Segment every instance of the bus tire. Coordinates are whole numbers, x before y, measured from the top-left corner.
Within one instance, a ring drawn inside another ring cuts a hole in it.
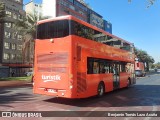
[[[98,97],[100,97],[104,95],[105,90],[104,83],[102,82],[100,82],[98,86],[97,93]]]
[[[128,87],[130,87],[131,83],[130,77],[129,79],[128,77],[127,86]]]

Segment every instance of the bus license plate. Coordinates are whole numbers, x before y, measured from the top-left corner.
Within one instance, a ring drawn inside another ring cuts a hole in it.
[[[56,93],[56,90],[52,89],[47,89],[48,92],[52,93]]]

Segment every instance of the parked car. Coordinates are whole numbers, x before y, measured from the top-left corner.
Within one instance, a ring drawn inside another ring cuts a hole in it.
[[[135,70],[135,75],[138,77],[144,77],[146,74],[144,71],[140,70]]]
[[[33,75],[33,72],[26,72],[25,74],[26,76],[30,76]]]
[[[158,74],[160,71],[160,69],[157,69]]]

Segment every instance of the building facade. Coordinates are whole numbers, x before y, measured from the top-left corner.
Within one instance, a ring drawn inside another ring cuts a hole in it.
[[[0,26],[0,77],[7,77],[12,75],[10,74],[14,72],[16,76],[19,76],[21,73],[23,61],[22,58],[22,47],[23,41],[22,36],[20,33],[19,34],[15,28],[15,21],[19,19],[20,20],[22,20],[22,13],[24,13],[23,8],[23,0],[0,0],[0,3],[3,3],[4,5],[4,11],[5,15],[2,19],[1,17]]]
[[[103,20],[103,17],[94,11],[89,7],[88,6],[83,0],[43,0],[42,4],[43,8],[42,7],[43,13],[43,15],[46,16],[51,17],[55,17],[65,15],[72,15],[78,18],[102,29],[107,31],[108,32],[112,33],[112,26],[110,22],[110,24],[106,24],[109,23],[105,20]],[[107,28],[108,25],[110,25],[110,29]]]
[[[87,14],[88,10],[86,6],[84,5],[86,4],[83,4],[76,0],[43,0],[42,4],[43,8],[43,14],[44,16],[53,17],[61,16],[66,15],[72,15],[78,18],[87,22]]]
[[[108,32],[112,34],[112,24],[109,22],[105,20],[103,20],[104,24],[104,28],[103,29]]]
[[[94,11],[90,9],[88,11],[88,15],[89,17],[88,22],[93,25],[98,27],[99,28],[103,29],[104,27],[104,21],[101,15],[100,15]]]
[[[33,17],[34,15],[38,16],[38,20],[41,19],[39,17],[42,16],[42,4],[34,3],[34,1],[32,0],[30,2],[25,5],[25,10],[26,14],[31,14]]]

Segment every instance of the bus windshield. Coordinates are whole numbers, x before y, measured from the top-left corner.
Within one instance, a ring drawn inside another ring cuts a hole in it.
[[[69,35],[69,20],[61,20],[59,21],[53,21],[40,24],[37,26],[37,39],[43,40],[44,39],[59,38],[64,37]]]

